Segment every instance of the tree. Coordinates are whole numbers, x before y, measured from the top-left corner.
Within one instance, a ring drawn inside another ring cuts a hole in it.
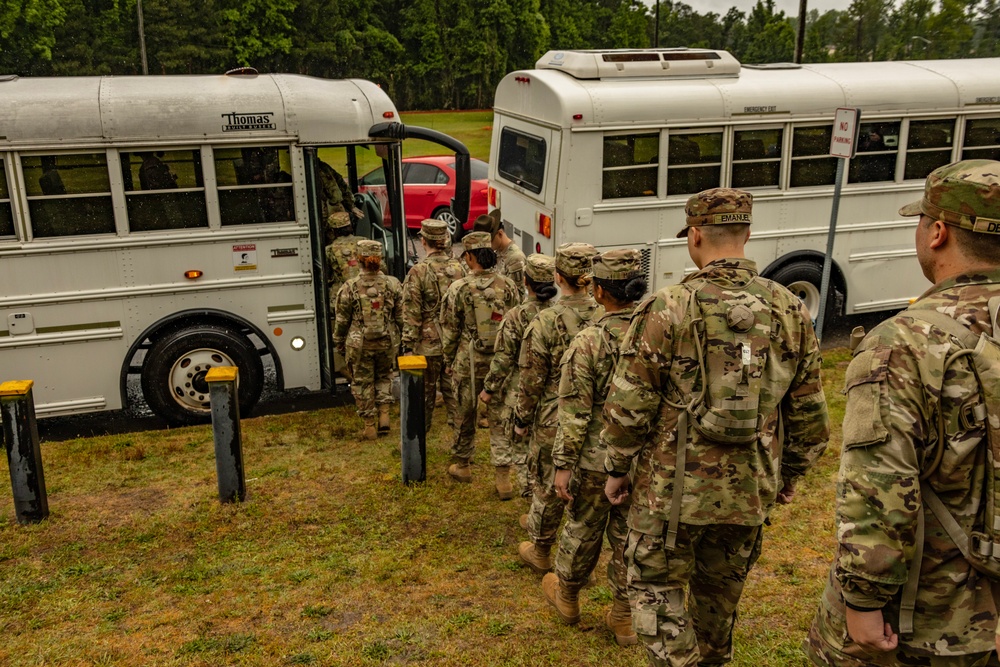
[[[56,41],[55,31],[65,21],[66,13],[60,0],[0,0],[0,71],[5,73],[36,74],[51,61]]]
[[[775,13],[773,0],[758,0],[747,21],[747,32],[749,37],[745,51],[742,55],[742,60],[751,63],[790,62],[794,59],[795,37],[795,29],[782,11]]]

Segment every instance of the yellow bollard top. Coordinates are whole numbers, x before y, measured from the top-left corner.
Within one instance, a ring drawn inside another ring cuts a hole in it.
[[[0,397],[9,397],[26,395],[33,387],[33,380],[18,380],[16,381],[8,381],[0,384]]]
[[[399,369],[402,371],[415,370],[423,370],[427,368],[427,362],[425,356],[414,355],[410,356],[401,356],[397,358]]]
[[[217,382],[236,381],[238,374],[238,367],[214,367],[209,370],[205,377],[205,382]]]

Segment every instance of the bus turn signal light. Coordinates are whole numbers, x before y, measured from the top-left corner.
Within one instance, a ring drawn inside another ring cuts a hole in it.
[[[203,274],[203,272],[199,270],[189,270],[184,273],[185,278],[193,280],[200,278]]]
[[[495,208],[499,208],[500,196],[500,192],[495,188],[490,185],[487,189],[487,197],[488,203],[491,207]]]
[[[538,232],[547,238],[551,239],[552,225],[551,217],[547,215],[539,213],[538,216],[538,224],[537,226]]]

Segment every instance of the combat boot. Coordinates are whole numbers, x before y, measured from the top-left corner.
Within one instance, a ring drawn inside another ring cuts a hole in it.
[[[520,542],[518,550],[519,555],[522,561],[538,574],[546,574],[551,568],[551,559],[550,557],[551,545],[536,545],[530,541]]]
[[[569,590],[555,573],[547,573],[542,580],[542,588],[545,598],[555,609],[561,620],[567,624],[572,625],[580,622],[580,608],[578,598],[578,592]]]
[[[628,646],[637,644],[638,640],[632,625],[630,604],[626,601],[614,599],[612,609],[606,614],[606,623],[608,627],[614,633],[617,644],[621,646]]]
[[[361,436],[363,440],[373,441],[377,439],[377,432],[376,427],[374,421],[365,421],[363,430]]]
[[[518,523],[521,528],[527,531],[528,529],[528,516],[529,515],[525,514],[520,515]]]
[[[495,470],[495,486],[500,500],[505,501],[513,498],[513,488],[510,481],[510,469],[506,466],[497,466]]]
[[[455,480],[462,483],[471,483],[472,477],[470,463],[468,459],[456,459],[456,463],[450,465],[447,472]]]
[[[478,419],[478,428],[485,429],[489,428],[490,424],[488,418],[485,416],[483,416]]]
[[[378,434],[386,434],[390,431],[389,408],[389,404],[383,404],[378,406],[379,415],[378,428],[377,427]]]

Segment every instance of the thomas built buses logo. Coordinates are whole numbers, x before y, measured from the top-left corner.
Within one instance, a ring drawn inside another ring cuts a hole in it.
[[[243,113],[232,112],[227,114],[222,114],[222,118],[226,121],[222,128],[224,132],[252,131],[259,130],[276,130],[273,120],[274,112],[265,112]]]

